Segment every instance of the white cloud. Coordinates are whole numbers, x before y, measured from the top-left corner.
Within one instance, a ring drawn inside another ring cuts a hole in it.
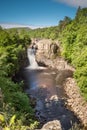
[[[55,1],[67,4],[68,5],[75,7],[79,7],[79,6],[83,7],[87,7],[87,0],[55,0]]]
[[[16,24],[12,24],[4,23],[6,24],[2,23],[0,25],[1,27],[6,29],[11,28],[18,28],[27,27],[33,29],[37,28],[38,27],[26,25]]]
[[[49,27],[51,26],[41,26],[37,25],[39,26],[34,25],[36,26],[30,25],[26,25],[18,24],[6,23],[0,23],[0,26],[5,29],[12,28],[24,28],[22,27],[33,29],[42,28]]]

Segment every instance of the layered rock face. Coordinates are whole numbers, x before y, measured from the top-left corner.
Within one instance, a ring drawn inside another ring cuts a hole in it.
[[[36,44],[38,48],[37,55],[38,58],[41,58],[39,56],[45,55],[43,56],[47,58],[50,59],[48,58],[52,59],[55,55],[56,54],[60,53],[59,52],[59,47],[58,43],[51,41],[53,40],[48,39],[44,39],[42,40],[41,40],[38,42]]]
[[[44,64],[49,67],[60,70],[65,70],[65,69],[74,71],[74,68],[68,65],[66,61],[62,58],[61,58],[60,54],[61,56],[60,52],[61,54],[60,50],[61,52],[60,43],[57,41],[53,41],[49,39],[44,39],[42,40],[41,40],[37,42],[36,43],[36,44],[38,48],[36,55],[36,59],[38,63],[44,65]]]

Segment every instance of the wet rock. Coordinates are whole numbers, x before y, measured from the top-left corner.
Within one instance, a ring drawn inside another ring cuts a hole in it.
[[[49,105],[51,104],[47,103],[45,104],[46,108],[49,108],[51,106]]]
[[[43,104],[40,100],[38,101],[37,102],[35,109],[37,111],[41,111],[43,108]]]
[[[51,100],[55,101],[58,101],[58,96],[56,95],[52,95],[54,96],[51,96],[50,100],[53,101]]]
[[[34,97],[30,97],[30,102],[33,108],[34,106],[35,108],[36,103],[36,99]]]

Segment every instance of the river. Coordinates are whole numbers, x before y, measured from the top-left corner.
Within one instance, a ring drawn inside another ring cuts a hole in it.
[[[57,70],[47,68],[43,67],[39,67],[36,62],[35,59],[34,54],[30,51],[32,50],[28,50],[28,53],[29,61],[31,57],[30,65],[26,68],[25,67],[24,74],[26,86],[26,90],[25,91],[30,97],[35,99],[36,100],[36,104],[35,108],[36,116],[38,120],[41,124],[41,126],[49,121],[58,120],[59,120],[62,128],[62,130],[69,130],[75,122],[78,123],[79,123],[79,121],[72,111],[67,108],[65,104],[66,104],[66,101],[67,97],[63,88],[64,87],[60,85],[56,82]]]

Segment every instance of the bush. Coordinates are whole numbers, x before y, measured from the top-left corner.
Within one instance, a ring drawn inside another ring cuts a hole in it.
[[[29,98],[28,97],[25,93],[19,92],[14,92],[12,95],[11,102],[12,106],[14,106],[17,112],[18,111],[19,111],[27,113],[32,113],[33,112],[31,107],[30,106]]]

